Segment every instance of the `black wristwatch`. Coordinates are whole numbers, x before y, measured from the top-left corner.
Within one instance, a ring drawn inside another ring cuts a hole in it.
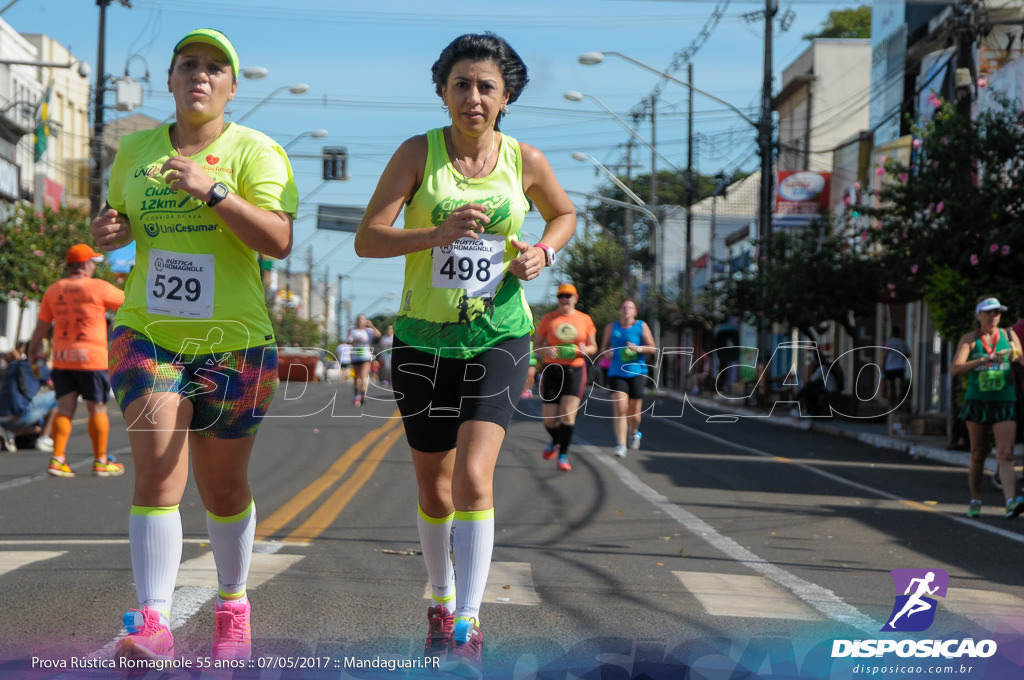
[[[213,207],[227,197],[229,193],[227,186],[221,182],[216,182],[211,189],[211,196],[207,203],[208,207]]]

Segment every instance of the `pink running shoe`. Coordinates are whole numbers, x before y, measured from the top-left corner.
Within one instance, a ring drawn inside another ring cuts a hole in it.
[[[124,616],[125,629],[130,633],[118,642],[114,652],[114,659],[124,658],[130,660],[168,660],[174,657],[174,646],[173,637],[169,628],[161,622],[159,614],[156,610],[147,607],[141,610],[130,610]]]
[[[454,616],[442,603],[428,609],[428,633],[424,649],[424,656],[445,656],[451,647],[451,639],[454,623]]]
[[[542,455],[544,460],[550,460],[554,458],[558,454],[560,449],[560,445],[551,443],[550,443],[543,448]]]
[[[217,606],[215,614],[215,630],[211,657],[215,660],[248,660],[251,656],[251,630],[250,621],[251,607],[247,599],[242,602],[225,601]]]
[[[449,653],[447,662],[442,665],[442,669],[462,677],[473,678],[482,678],[482,632],[475,618],[460,618],[456,621],[452,636],[452,648]]]

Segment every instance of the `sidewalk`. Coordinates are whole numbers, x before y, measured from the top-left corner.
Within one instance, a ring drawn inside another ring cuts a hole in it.
[[[969,451],[948,450],[946,436],[905,434],[896,436],[888,433],[887,419],[883,417],[852,419],[836,417],[794,417],[790,415],[789,403],[782,403],[769,410],[746,406],[741,399],[729,399],[719,396],[685,394],[677,391],[663,391],[662,394],[681,401],[685,399],[698,408],[731,413],[744,417],[756,417],[762,422],[799,429],[807,429],[826,434],[850,438],[871,446],[905,452],[915,458],[924,458],[950,465],[967,468],[970,457]],[[998,470],[994,454],[986,457],[985,468],[994,473]],[[1019,457],[1023,448],[1019,443],[1015,448],[1015,456]]]

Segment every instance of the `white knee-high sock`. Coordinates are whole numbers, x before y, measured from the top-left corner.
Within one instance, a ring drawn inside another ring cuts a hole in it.
[[[178,506],[162,507],[145,507],[132,505],[129,523],[129,537],[133,573],[140,608],[149,607],[159,612],[169,626],[171,603],[182,553],[183,530]]]
[[[452,543],[455,567],[455,577],[457,598],[456,619],[461,617],[479,619],[479,612],[489,572],[494,540],[494,508],[486,510],[465,512],[456,511],[453,522]]]
[[[222,517],[207,512],[207,526],[218,574],[218,601],[228,600],[243,601],[246,596],[246,582],[250,567],[257,521],[255,504],[252,500],[246,509],[234,516]]]
[[[454,514],[441,518],[433,518],[426,515],[422,508],[418,508],[417,526],[422,550],[432,591],[432,596],[435,604],[445,604],[448,609],[452,610],[451,602],[455,599],[455,577],[451,554],[451,531]]]

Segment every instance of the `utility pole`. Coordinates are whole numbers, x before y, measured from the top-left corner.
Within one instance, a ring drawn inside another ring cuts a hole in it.
[[[766,327],[763,312],[767,307],[766,282],[765,270],[769,263],[770,249],[769,245],[772,234],[772,214],[774,183],[773,172],[773,156],[774,152],[773,135],[774,129],[772,117],[772,54],[773,20],[776,13],[775,0],[765,0],[765,28],[763,78],[760,117],[758,125],[758,145],[761,158],[761,170],[758,233],[758,273],[760,297],[757,340],[758,352],[757,362],[766,366],[771,352],[770,341],[770,329]]]
[[[99,212],[103,202],[102,189],[102,182],[105,150],[104,127],[104,100],[106,79],[105,68],[105,24],[106,8],[111,0],[96,0],[99,10],[99,22],[97,68],[94,87],[94,120],[92,142],[92,163],[90,175],[90,208],[91,216],[95,217]]]
[[[340,274],[337,278],[338,297],[337,301],[336,322],[336,332],[340,344],[342,336],[342,318],[344,301],[343,292],[343,281],[346,275]]]
[[[634,234],[633,230],[634,218],[634,212],[632,208],[624,208],[623,234],[624,256],[624,287],[631,295],[635,295],[635,290],[633,285],[632,270],[634,243]],[[627,140],[626,173],[626,185],[632,190],[631,172],[632,168],[632,155],[633,141],[632,137]]]
[[[312,305],[314,289],[314,263],[312,250],[312,246],[307,247],[307,255],[306,260],[307,264],[306,283],[304,293],[306,300],[306,319],[313,320],[314,318]]]
[[[651,262],[651,276],[653,295],[653,325],[654,339],[657,346],[661,346],[660,301],[661,290],[658,274],[659,269],[658,260],[661,254],[658,250],[658,238],[663,235],[658,233],[661,229],[659,218],[658,225],[652,224],[649,231],[649,251]],[[651,168],[649,209],[657,218],[660,213],[658,209],[658,180],[656,158],[656,95],[652,94],[650,100],[651,109],[650,113],[651,123]]]
[[[693,147],[694,139],[693,129],[694,109],[694,93],[692,87],[688,89],[687,158],[687,164],[685,182],[686,215],[685,228],[686,243],[685,252],[686,261],[684,287],[684,302],[687,314],[692,314],[693,306],[692,283],[692,267],[693,263],[692,240],[693,221],[692,216],[692,208],[694,201]],[[690,61],[687,65],[687,82],[694,83],[693,65]]]
[[[323,292],[323,348],[328,350],[329,338],[329,293],[330,289],[329,274],[329,265],[325,265],[324,271]]]

